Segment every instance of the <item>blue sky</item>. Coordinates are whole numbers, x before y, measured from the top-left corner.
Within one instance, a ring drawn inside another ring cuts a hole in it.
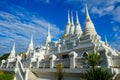
[[[102,38],[103,41],[106,34],[109,43],[112,47],[120,50],[120,0],[74,0],[0,0],[0,55],[1,55],[10,51],[14,42],[16,43],[16,49],[17,53],[21,51],[26,51],[26,49],[29,43],[30,37],[33,33],[34,39],[34,43],[35,47],[40,45],[43,44],[46,37],[48,24],[51,26],[51,30],[52,40],[56,40],[60,38],[64,31],[67,21],[67,14],[68,10],[73,12],[74,18],[75,16],[75,12],[78,11],[79,13],[79,20],[83,30],[84,25],[85,11],[84,12],[85,7],[84,7],[86,2],[87,3],[89,8],[89,12],[92,20],[98,33]]]

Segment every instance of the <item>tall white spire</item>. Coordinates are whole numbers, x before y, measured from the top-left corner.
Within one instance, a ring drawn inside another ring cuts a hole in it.
[[[71,11],[71,19],[72,25],[74,25],[73,14]]]
[[[8,58],[10,59],[15,58],[15,44],[14,42],[13,47]]]
[[[33,50],[34,50],[33,39],[33,35],[31,35],[30,43],[29,43],[26,54],[28,58],[28,56],[29,52]]]
[[[74,33],[78,35],[78,34],[82,34],[82,31],[81,26],[79,22],[78,16],[78,12],[76,10],[76,23],[75,32]]]
[[[107,45],[109,45],[107,39],[106,34],[105,37],[105,45],[109,46]]]
[[[74,26],[73,15],[71,11],[71,21],[72,19],[71,23],[70,34],[71,35],[75,34],[74,33],[74,29],[75,27]]]
[[[87,20],[91,20],[89,14],[87,4],[85,6],[86,18]]]
[[[33,39],[33,35],[31,35],[30,44],[29,42],[28,50],[34,50]]]
[[[30,42],[29,47],[32,51],[34,49],[33,40],[33,35],[31,35],[31,39]]]
[[[47,45],[50,41],[51,43],[51,39],[50,30],[50,24],[48,27],[48,33],[46,39],[45,45]]]
[[[68,36],[70,31],[71,22],[70,21],[70,15],[68,10],[68,20],[65,31],[63,37],[64,38]]]
[[[70,15],[68,10],[68,23],[66,24],[70,24]]]
[[[78,11],[76,11],[76,24],[79,24],[78,13]]]
[[[94,29],[94,24],[93,24],[91,19],[89,15],[87,4],[86,3],[85,13],[86,11],[86,16],[84,24],[84,30],[83,35],[96,34],[97,34],[95,28]]]

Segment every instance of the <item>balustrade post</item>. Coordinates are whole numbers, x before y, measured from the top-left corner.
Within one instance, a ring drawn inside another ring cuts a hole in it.
[[[0,68],[4,67],[3,66],[3,63],[1,63]]]
[[[9,61],[7,61],[6,68],[10,67],[9,66]]]
[[[60,50],[61,46],[59,43],[58,47],[58,51],[60,54]]]
[[[75,68],[76,64],[75,59],[76,58],[78,54],[75,52],[73,51],[69,53],[70,61],[70,68]]]
[[[2,68],[4,63],[5,63],[5,60],[2,60],[2,62],[0,68]]]
[[[37,58],[37,63],[36,67],[39,68],[39,62],[42,60],[39,58]]]
[[[50,58],[50,68],[54,68],[54,61],[56,58],[56,56],[55,55],[51,55]]]

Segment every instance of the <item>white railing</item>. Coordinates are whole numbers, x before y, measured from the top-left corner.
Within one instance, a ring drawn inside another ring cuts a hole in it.
[[[68,68],[70,69],[65,68],[64,67],[63,72],[68,73],[80,73],[85,72],[87,68],[81,68],[77,69],[76,67],[76,69],[72,69]],[[39,68],[32,68],[34,69],[30,69],[34,72],[56,72],[58,70],[56,68],[52,69],[48,68],[37,69]]]
[[[68,58],[66,59],[58,59],[54,61],[54,67],[55,69],[57,65],[61,63],[64,65],[64,68],[70,68],[70,59]],[[85,60],[79,57],[80,58],[76,58],[75,61],[75,68],[88,68],[89,67],[87,63],[85,63]],[[39,64],[39,68],[50,68],[50,60],[46,61],[42,60],[44,61],[40,61]],[[33,62],[31,63],[32,67],[30,68],[37,68],[37,62]]]

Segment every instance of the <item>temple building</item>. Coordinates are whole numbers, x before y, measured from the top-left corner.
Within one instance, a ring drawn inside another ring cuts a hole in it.
[[[79,20],[78,16],[78,12],[76,11],[76,20],[75,24],[73,18],[73,13],[70,13],[68,10],[68,18],[64,33],[62,37],[57,41],[53,41],[51,40],[50,27],[48,27],[48,31],[44,45],[43,45],[40,47],[34,48],[33,40],[33,36],[31,36],[31,39],[26,52],[25,55],[17,55],[16,57],[15,50],[15,45],[14,43],[13,48],[7,60],[2,60],[1,67],[0,65],[0,70],[10,71],[15,73],[15,75],[14,80],[56,80],[56,69],[57,65],[62,63],[64,66],[64,80],[80,80],[81,78],[82,73],[83,73],[90,67],[88,64],[84,63],[83,56],[89,54],[94,51],[98,52],[102,57],[103,59],[102,63],[99,65],[100,67],[109,69],[114,74],[114,78],[120,76],[120,55],[118,51],[114,49],[108,44],[107,39],[105,36],[105,41],[102,41],[100,35],[98,34],[92,21],[89,14],[87,4],[85,8],[85,14],[84,27],[82,30]]]

